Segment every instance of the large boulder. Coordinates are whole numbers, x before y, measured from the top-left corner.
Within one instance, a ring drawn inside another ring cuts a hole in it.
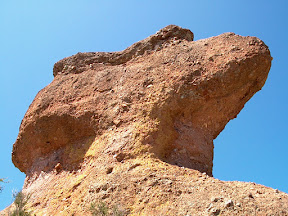
[[[149,153],[165,162],[198,170],[212,175],[213,159],[213,141],[224,128],[229,121],[237,116],[246,103],[265,83],[271,64],[271,56],[268,48],[260,39],[253,37],[244,37],[230,33],[225,33],[219,36],[193,42],[193,33],[189,30],[170,25],[144,40],[136,43],[122,52],[108,53],[80,53],[57,62],[54,67],[53,73],[55,77],[52,83],[39,92],[28,110],[21,124],[19,135],[14,145],[12,157],[14,164],[22,171],[26,173],[42,165],[49,169],[59,162],[68,167],[72,165],[64,162],[67,157],[61,150],[55,155],[56,151],[79,140],[98,136],[107,131],[112,131],[120,127],[124,128],[134,126],[130,131],[139,136],[137,143],[132,140],[116,152],[130,150],[125,153],[135,157],[139,153],[138,148],[145,148],[140,151],[145,154]],[[108,144],[102,148],[109,148]]]
[[[30,195],[28,209],[38,215],[88,215],[98,210],[97,203],[101,203],[102,209],[107,207],[112,214],[153,215],[288,215],[288,195],[277,190],[252,183],[234,182],[223,182],[212,177],[213,159],[213,141],[231,119],[235,118],[247,102],[265,83],[272,61],[268,47],[256,37],[244,37],[229,33],[198,41],[193,41],[193,33],[189,30],[170,25],[151,36],[120,52],[108,53],[80,53],[57,62],[53,69],[54,81],[38,93],[22,121],[18,137],[13,147],[12,159],[15,165],[26,174],[23,192]]]

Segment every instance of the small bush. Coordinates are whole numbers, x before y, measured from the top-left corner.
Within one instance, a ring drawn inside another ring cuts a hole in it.
[[[9,216],[29,216],[32,214],[28,212],[27,211],[25,207],[28,202],[29,198],[30,200],[30,195],[25,195],[21,190],[20,192],[13,194],[14,199],[15,198],[14,202],[15,208],[12,213],[9,214]]]
[[[108,215],[108,208],[105,203],[101,202],[96,205],[95,203],[92,203],[90,207],[90,211],[93,216],[104,216]]]
[[[109,216],[107,215],[116,216],[123,216],[127,215],[124,210],[119,209],[116,205],[111,208],[113,209],[108,208],[106,204],[103,202],[99,202],[98,204],[92,203],[89,209],[92,215],[93,216]]]
[[[0,183],[9,183],[3,179],[5,178],[0,178]],[[0,186],[0,192],[2,192],[3,188],[3,186]]]
[[[3,188],[4,187],[0,186],[0,192],[2,192]],[[3,183],[5,181],[2,179],[0,179],[0,183]]]

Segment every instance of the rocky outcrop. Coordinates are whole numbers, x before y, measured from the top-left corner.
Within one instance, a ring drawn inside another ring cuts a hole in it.
[[[19,135],[13,149],[13,162],[23,173],[35,169],[34,164],[41,164],[49,169],[59,162],[66,159],[66,155],[61,152],[54,155],[55,151],[61,151],[62,146],[71,145],[78,140],[100,135],[107,130],[113,130],[119,127],[129,127],[133,124],[138,126],[131,129],[131,133],[141,135],[141,140],[138,144],[148,149],[142,152],[153,152],[155,156],[166,162],[195,169],[212,174],[213,148],[213,141],[223,129],[229,120],[235,117],[240,111],[248,100],[264,85],[271,63],[270,53],[266,45],[258,39],[253,37],[243,37],[230,33],[192,43],[193,33],[175,26],[168,26],[152,36],[131,46],[122,52],[114,53],[80,53],[56,63],[54,67],[54,74],[55,78],[52,83],[38,93],[25,116],[21,125]],[[147,124],[151,124],[143,136],[140,127]],[[135,149],[137,144],[125,144],[126,148]],[[63,167],[72,165],[63,162]],[[39,162],[44,158],[50,162]]]
[[[212,177],[213,159],[213,141],[231,119],[235,118],[247,102],[265,83],[272,61],[268,47],[256,37],[244,37],[229,33],[198,41],[193,41],[193,33],[189,30],[170,25],[144,40],[136,43],[124,51],[112,53],[80,53],[57,62],[53,68],[54,81],[39,92],[30,106],[21,124],[19,135],[13,147],[12,161],[27,176],[23,190],[32,193],[37,192],[32,198],[35,202],[30,206],[41,213],[85,212],[85,205],[95,199],[102,199],[111,204],[116,200],[133,214],[146,214],[150,211],[156,215],[162,214],[165,208],[170,215],[181,215],[185,208],[200,212],[205,209],[199,210],[200,203],[189,208],[187,202],[197,191],[203,200],[210,198],[224,189],[236,191],[233,196],[229,193],[230,198],[240,199],[241,188],[247,192],[249,186],[244,184],[220,182]],[[238,212],[247,212],[254,204],[248,204],[243,197],[242,203],[247,203],[246,209],[239,206],[232,209],[233,201],[223,199],[228,194],[223,192],[223,197],[218,199],[219,208],[213,214],[219,212],[225,213],[225,208]],[[199,177],[205,188],[215,191],[207,194],[199,182]],[[178,205],[174,206],[180,195],[183,199]],[[166,194],[161,198],[154,197],[159,193]],[[213,187],[211,182],[217,182],[218,186]],[[283,193],[281,199],[288,199]],[[43,202],[35,204],[40,198]],[[187,187],[181,187],[186,181]],[[68,201],[67,208],[62,207]],[[145,195],[150,197],[147,202]],[[55,196],[55,200],[48,199]],[[65,198],[65,202],[58,201]]]

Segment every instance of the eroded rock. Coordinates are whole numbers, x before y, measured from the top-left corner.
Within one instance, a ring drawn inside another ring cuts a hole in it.
[[[54,67],[54,81],[39,92],[30,106],[21,124],[19,135],[14,145],[12,158],[16,167],[27,174],[22,192],[31,195],[27,207],[35,215],[90,215],[91,204],[104,203],[112,214],[115,206],[127,215],[265,215],[288,215],[288,195],[277,190],[252,183],[220,181],[212,177],[213,157],[213,140],[222,131],[229,120],[236,117],[245,104],[264,84],[271,65],[271,57],[267,46],[260,40],[254,37],[244,37],[229,33],[198,41],[193,41],[193,32],[172,25],[120,52],[112,53],[80,53],[57,62]]]
[[[237,116],[246,103],[265,83],[272,61],[268,47],[256,37],[245,37],[229,33],[198,41],[193,41],[193,33],[189,30],[170,25],[144,40],[136,43],[122,52],[108,53],[80,53],[57,62],[54,67],[53,73],[55,77],[53,82],[39,92],[30,106],[21,124],[18,137],[13,147],[12,159],[16,167],[27,174],[43,170],[50,171],[60,162],[63,170],[73,170],[80,167],[93,141],[106,134],[105,145],[101,145],[97,154],[123,155],[122,160],[150,155],[168,163],[190,168],[212,175],[213,159],[213,141],[224,128],[229,121]]]

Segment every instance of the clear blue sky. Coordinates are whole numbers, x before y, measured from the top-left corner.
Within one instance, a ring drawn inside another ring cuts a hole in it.
[[[124,49],[139,40],[143,39],[169,24],[175,24],[189,29],[194,32],[195,40],[218,35],[224,32],[234,32],[241,35],[257,36],[269,46],[273,59],[272,67],[265,87],[251,99],[236,119],[231,121],[215,141],[214,170],[214,176],[222,180],[234,180],[254,182],[288,192],[288,156],[288,121],[287,112],[288,108],[287,61],[288,20],[287,16],[288,0],[235,0],[231,1],[217,0],[180,0],[176,1],[168,0],[148,0],[144,1],[126,0],[90,0],[80,1],[72,0],[50,1],[34,0],[26,1],[18,0],[0,1],[0,25],[1,29],[0,40],[0,70],[1,74],[0,97],[0,141],[1,145],[0,158],[0,177],[6,178],[10,183],[4,184],[4,190],[0,195],[0,209],[4,208],[12,202],[12,189],[21,190],[25,175],[15,168],[11,161],[11,150],[18,133],[18,128],[25,113],[37,92],[51,82],[53,78],[52,73],[53,63],[65,57],[70,56],[78,52],[95,51],[118,51]]]

